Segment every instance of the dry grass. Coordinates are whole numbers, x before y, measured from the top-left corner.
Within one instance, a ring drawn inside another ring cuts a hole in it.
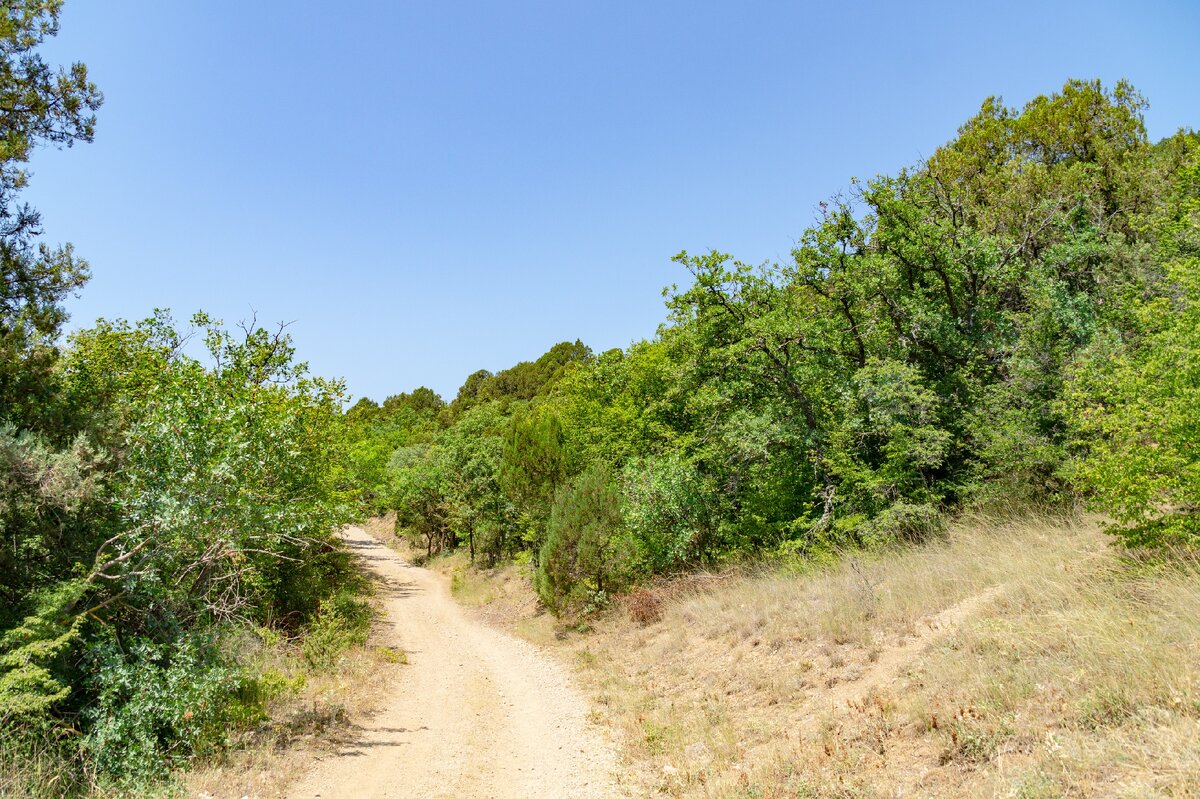
[[[296,656],[277,655],[274,673],[294,681],[293,687],[267,703],[268,718],[258,729],[247,735],[220,761],[206,764],[180,776],[186,795],[216,799],[249,797],[256,799],[287,796],[287,788],[310,767],[314,758],[334,751],[356,737],[356,722],[379,710],[378,699],[385,694],[388,682],[402,677],[400,670],[405,661],[403,654],[386,648],[365,645],[346,652],[336,670],[318,674],[305,673]]]
[[[921,547],[849,557],[825,568],[697,578],[636,593],[584,635],[558,643],[558,652],[573,659],[595,702],[595,718],[620,732],[629,766],[651,795],[687,797],[1087,797],[1200,796],[1200,561],[1179,555],[1168,566],[1129,558],[1113,547],[1094,519],[1055,518],[1003,523],[971,518],[955,526],[943,542]]]
[[[542,646],[554,646],[563,639],[564,628],[554,616],[546,612],[531,587],[529,564],[508,562],[489,569],[472,564],[467,552],[460,550],[450,554],[434,558],[426,566],[449,577],[453,597],[474,615],[488,624]]]
[[[339,654],[332,668],[316,671],[307,665],[299,646],[282,640],[259,643],[251,655],[266,682],[274,685],[265,708],[267,717],[257,728],[245,734],[221,761],[206,763],[179,777],[185,795],[202,799],[263,799],[286,796],[288,787],[311,767],[312,761],[357,738],[357,723],[378,711],[390,683],[403,678],[403,666],[408,662],[404,652],[380,644],[381,637],[376,629],[365,646],[354,646]]]

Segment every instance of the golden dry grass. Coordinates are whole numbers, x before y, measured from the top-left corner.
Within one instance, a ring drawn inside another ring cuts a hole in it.
[[[1064,517],[997,523],[984,518],[962,520],[941,542],[919,547],[851,556],[827,567],[696,579],[649,589],[658,620],[643,625],[619,609],[593,622],[593,631],[557,644],[558,652],[574,660],[595,704],[595,719],[619,732],[630,772],[639,775],[646,794],[683,797],[1200,797],[1200,561],[1180,553],[1160,564],[1115,550],[1096,520]]]

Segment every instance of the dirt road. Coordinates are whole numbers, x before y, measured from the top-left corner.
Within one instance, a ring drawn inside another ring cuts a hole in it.
[[[467,618],[451,598],[444,578],[409,564],[359,528],[349,528],[343,537],[378,577],[386,592],[387,642],[404,649],[409,660],[380,714],[364,722],[359,738],[319,764],[287,794],[292,799],[382,798],[395,799],[605,799],[622,796],[615,784],[616,761],[610,743],[587,720],[587,707],[562,668],[528,644]]]

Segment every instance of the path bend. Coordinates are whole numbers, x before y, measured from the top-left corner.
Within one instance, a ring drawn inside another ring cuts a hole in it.
[[[383,798],[392,799],[605,799],[625,796],[616,785],[616,759],[611,744],[587,718],[587,703],[573,686],[565,669],[531,645],[467,617],[450,595],[445,578],[410,564],[358,527],[345,529],[342,537],[380,582],[385,594],[385,643],[404,649],[409,660],[383,704],[383,710],[363,723],[354,739],[320,762],[286,794],[291,799]]]

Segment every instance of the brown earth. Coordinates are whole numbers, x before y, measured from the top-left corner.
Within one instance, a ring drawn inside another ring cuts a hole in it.
[[[617,784],[615,751],[603,733],[588,721],[588,708],[563,668],[531,645],[467,617],[451,597],[444,577],[411,565],[359,528],[348,528],[342,536],[383,585],[387,643],[405,651],[409,662],[381,705],[385,709],[358,727],[358,735],[329,757],[324,758],[286,793],[292,799],[355,797],[487,799],[538,797],[545,799],[602,799],[624,795]]]

